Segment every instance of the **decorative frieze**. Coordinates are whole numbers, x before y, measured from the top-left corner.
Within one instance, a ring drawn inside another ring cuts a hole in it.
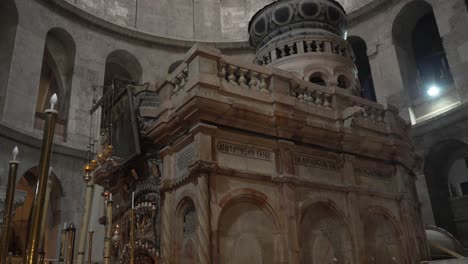
[[[217,150],[222,153],[244,157],[268,161],[272,161],[273,157],[273,152],[267,150],[251,147],[249,146],[239,145],[222,141],[217,143]]]
[[[386,169],[379,169],[361,166],[355,166],[354,169],[354,174],[358,176],[373,178],[376,178],[385,180],[389,180],[391,179],[393,174],[392,170]]]
[[[304,166],[309,167],[321,169],[330,170],[336,171],[342,168],[342,165],[336,160],[317,158],[318,157],[304,156],[299,154],[295,154],[294,161],[296,165]]]

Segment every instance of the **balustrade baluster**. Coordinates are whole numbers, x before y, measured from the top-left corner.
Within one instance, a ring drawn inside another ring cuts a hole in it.
[[[250,80],[249,85],[250,89],[257,89],[258,79],[258,73],[253,71],[250,71]]]
[[[238,80],[239,86],[241,86],[243,88],[247,88],[250,86],[247,86],[247,80],[245,76],[248,72],[248,70],[246,69],[240,68],[239,71],[240,76]]]
[[[237,80],[237,76],[236,78],[235,74],[238,69],[238,67],[233,65],[229,65],[228,68],[228,74],[229,74],[228,78],[228,82],[233,85],[238,85]]]
[[[261,92],[265,93],[269,93],[269,90],[267,88],[267,84],[266,80],[268,76],[265,74],[260,74],[260,83],[259,87]]]
[[[279,58],[282,58],[286,56],[286,50],[285,48],[287,47],[283,46],[281,46],[279,47],[280,53]]]
[[[224,63],[219,63],[218,76],[219,77],[225,79],[226,79],[226,64]]]

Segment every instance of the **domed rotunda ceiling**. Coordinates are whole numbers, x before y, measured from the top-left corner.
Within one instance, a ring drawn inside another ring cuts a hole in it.
[[[248,38],[248,23],[256,12],[276,0],[202,0],[198,1],[190,0],[160,0],[156,1],[140,0],[129,1],[125,0],[104,0],[100,1],[90,0],[53,0],[63,6],[70,6],[69,10],[83,13],[82,17],[89,17],[89,13],[103,23],[111,22],[125,28],[165,38],[193,41],[214,42],[245,42]],[[345,9],[347,13],[351,12],[374,0],[337,0]]]

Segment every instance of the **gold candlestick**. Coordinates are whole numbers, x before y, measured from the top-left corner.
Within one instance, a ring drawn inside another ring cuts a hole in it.
[[[1,237],[0,259],[0,263],[6,263],[8,253],[9,235],[10,237],[11,216],[13,208],[16,179],[17,171],[19,163],[16,159],[16,157],[18,154],[18,149],[16,146],[13,150],[13,160],[9,162],[9,173],[6,199],[4,207],[3,223]]]
[[[45,123],[43,139],[43,143],[41,149],[41,153],[39,165],[38,183],[36,191],[36,195],[32,212],[32,222],[31,220],[30,239],[28,245],[26,264],[37,264],[38,258],[38,249],[40,241],[41,230],[44,211],[44,205],[47,187],[47,183],[49,174],[49,169],[54,133],[56,120],[58,112],[54,110],[54,107],[57,102],[57,96],[55,93],[51,98],[51,109],[45,110]]]
[[[92,260],[92,256],[93,242],[93,233],[94,233],[93,231],[89,231],[89,235],[88,250],[88,264],[91,264]]]
[[[75,237],[76,230],[75,226],[72,224],[71,223],[68,229],[68,239],[67,246],[68,244],[67,253],[66,263],[69,264],[73,264],[74,262],[73,260],[74,258]]]
[[[134,264],[135,262],[135,219],[134,200],[134,191],[132,194],[132,199],[131,218],[130,239],[130,264]]]
[[[64,262],[65,254],[66,250],[66,242],[67,224],[66,221],[62,230],[61,241],[60,247],[59,264],[63,264]]]

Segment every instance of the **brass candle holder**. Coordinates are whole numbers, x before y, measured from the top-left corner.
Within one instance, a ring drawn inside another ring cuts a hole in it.
[[[17,147],[15,147],[12,152],[13,156],[13,160],[9,162],[9,173],[7,191],[5,204],[4,208],[3,223],[1,237],[0,259],[0,263],[6,263],[8,252],[9,237],[10,235],[13,205],[14,201],[14,197],[16,180],[17,171],[19,163],[16,158],[19,152]]]
[[[49,174],[49,168],[53,142],[54,136],[55,125],[58,112],[54,108],[57,103],[57,95],[55,94],[50,98],[51,108],[45,111],[45,123],[42,147],[41,148],[41,153],[38,172],[38,179],[36,195],[32,211],[32,219],[31,223],[30,236],[26,258],[26,264],[37,264],[38,260],[38,250],[40,239],[44,210],[44,205],[47,187],[47,183]]]
[[[62,230],[61,236],[60,251],[59,259],[59,263],[62,264],[64,263],[64,260],[66,252],[66,242],[67,228],[67,224],[66,221]]]

